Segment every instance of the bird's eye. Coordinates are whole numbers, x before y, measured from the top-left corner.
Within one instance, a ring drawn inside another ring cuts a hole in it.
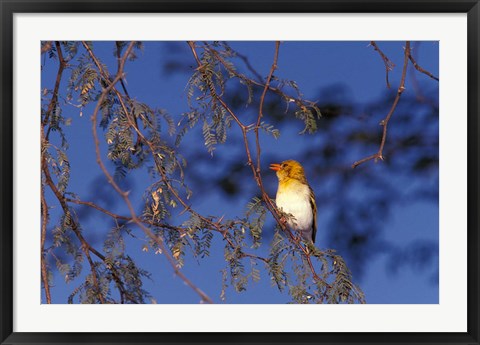
[[[285,168],[286,166],[285,162],[284,164],[283,162],[281,165],[282,168]]]

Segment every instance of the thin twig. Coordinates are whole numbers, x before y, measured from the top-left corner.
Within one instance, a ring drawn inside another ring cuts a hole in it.
[[[75,204],[88,206],[97,210],[111,217],[116,220],[122,220],[128,222],[133,222],[133,218],[116,214],[110,211],[105,209],[98,205],[92,202],[84,201],[76,199],[64,198],[68,202],[75,203]],[[140,219],[142,223],[165,229],[178,231],[183,234],[187,234],[187,229],[170,225],[171,224],[161,223],[142,218]]]
[[[419,66],[415,60],[410,52],[408,56],[414,67],[420,72],[424,74],[437,81],[439,81],[439,78],[433,75],[433,74]]]
[[[389,72],[392,71],[395,66],[395,65],[382,51],[378,46],[375,41],[370,41],[370,45],[374,47],[374,50],[378,52],[382,59],[384,63],[386,72],[386,83],[388,88],[390,88],[389,77]]]
[[[413,89],[414,89],[417,101],[421,103],[427,104],[433,108],[438,108],[438,103],[429,97],[426,96],[423,91],[419,83],[417,76],[416,69],[412,68],[409,71],[409,77],[411,81]],[[413,45],[411,54],[412,58],[415,54],[415,58],[418,59],[418,54],[419,50],[418,49],[420,42],[416,42],[414,47]]]
[[[371,160],[375,160],[376,161],[380,160],[384,160],[383,151],[386,140],[387,134],[387,130],[388,124],[397,106],[401,96],[405,89],[405,82],[410,52],[410,41],[406,41],[404,56],[404,61],[401,79],[397,92],[396,96],[390,110],[387,115],[380,123],[383,128],[383,132],[380,145],[377,153],[371,155],[355,162],[352,164],[352,168],[355,168],[361,164]]]
[[[257,153],[257,165],[256,167],[260,182],[261,181],[260,174],[260,162],[261,150],[259,138],[259,132],[261,120],[263,116],[263,111],[264,103],[266,95],[268,89],[274,72],[278,66],[278,57],[279,53],[280,41],[275,41],[275,51],[273,61],[260,99],[259,108],[256,125],[254,129],[256,145]]]

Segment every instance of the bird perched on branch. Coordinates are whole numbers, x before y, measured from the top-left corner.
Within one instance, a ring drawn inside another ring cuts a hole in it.
[[[293,229],[299,232],[305,240],[315,242],[316,230],[316,216],[317,211],[314,192],[308,183],[305,174],[304,169],[300,163],[294,160],[287,160],[279,164],[271,164],[269,168],[275,171],[279,182],[276,197],[276,203],[279,209],[288,215],[290,213],[293,217],[286,220],[287,224]]]

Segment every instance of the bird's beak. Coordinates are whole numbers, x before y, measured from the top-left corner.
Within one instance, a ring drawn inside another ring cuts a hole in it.
[[[281,165],[276,163],[270,164],[270,167],[269,167],[271,170],[278,171],[281,169]]]

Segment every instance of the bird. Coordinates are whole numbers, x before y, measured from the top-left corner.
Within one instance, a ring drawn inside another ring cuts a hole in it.
[[[286,160],[279,164],[275,163],[270,164],[270,169],[275,171],[278,179],[278,187],[275,201],[278,208],[285,213],[293,216],[293,218],[288,218],[286,221],[289,226],[299,232],[304,240],[315,243],[317,227],[317,210],[314,192],[307,180],[303,166],[298,162],[294,160]]]

